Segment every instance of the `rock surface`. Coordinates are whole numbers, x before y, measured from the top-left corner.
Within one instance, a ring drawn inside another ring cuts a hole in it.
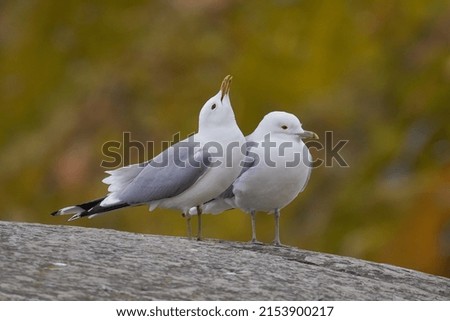
[[[302,250],[295,248],[211,240],[199,242],[184,238],[136,234],[111,230],[9,222],[0,222],[0,300],[450,300],[450,279],[384,264],[379,264],[352,258]]]

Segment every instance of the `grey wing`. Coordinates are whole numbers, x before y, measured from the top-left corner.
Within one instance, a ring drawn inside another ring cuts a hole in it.
[[[215,198],[205,203],[208,203],[217,199],[225,199],[234,197],[233,188],[234,187],[232,183],[227,189],[218,196]]]
[[[187,147],[181,143],[188,144],[186,141],[178,143],[167,149],[150,162],[145,167],[139,174],[118,196],[119,199],[130,204],[138,204],[173,197],[183,192],[195,183],[205,172],[210,164],[209,154],[202,150],[194,151],[194,147]]]

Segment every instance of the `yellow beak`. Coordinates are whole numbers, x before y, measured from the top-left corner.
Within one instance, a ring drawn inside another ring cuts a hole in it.
[[[224,79],[221,85],[221,90],[220,88],[221,95],[221,99],[222,101],[225,95],[229,94],[230,89],[231,85],[232,77],[231,75],[227,75]]]

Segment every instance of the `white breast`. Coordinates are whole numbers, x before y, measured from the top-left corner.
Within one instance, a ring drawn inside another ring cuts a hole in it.
[[[270,158],[275,164],[270,164],[269,159],[264,159],[264,149],[260,147],[254,150],[260,156],[260,161],[258,165],[250,169],[237,179],[234,185],[235,203],[242,209],[248,212],[251,210],[271,212],[275,209],[281,209],[290,203],[304,188],[310,176],[311,168],[307,165],[310,163],[303,161],[306,157],[311,160],[310,154],[303,142],[299,141],[292,148],[284,149],[284,155],[280,155],[279,149],[275,148],[271,149]]]

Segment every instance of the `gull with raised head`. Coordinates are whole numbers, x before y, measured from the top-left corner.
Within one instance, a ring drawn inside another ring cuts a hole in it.
[[[70,221],[84,217],[91,217],[121,208],[140,205],[148,205],[150,211],[158,207],[163,208],[177,209],[188,215],[190,207],[197,207],[201,215],[201,210],[200,205],[223,192],[237,177],[241,171],[241,162],[245,156],[244,144],[245,139],[236,122],[229,95],[232,76],[227,76],[223,81],[219,92],[205,103],[200,112],[198,132],[192,136],[173,145],[151,160],[144,163],[131,165],[107,172],[110,176],[104,179],[104,183],[109,185],[107,196],[86,203],[65,207],[52,213],[53,216],[71,214]],[[201,240],[201,216],[199,215],[197,239]]]

